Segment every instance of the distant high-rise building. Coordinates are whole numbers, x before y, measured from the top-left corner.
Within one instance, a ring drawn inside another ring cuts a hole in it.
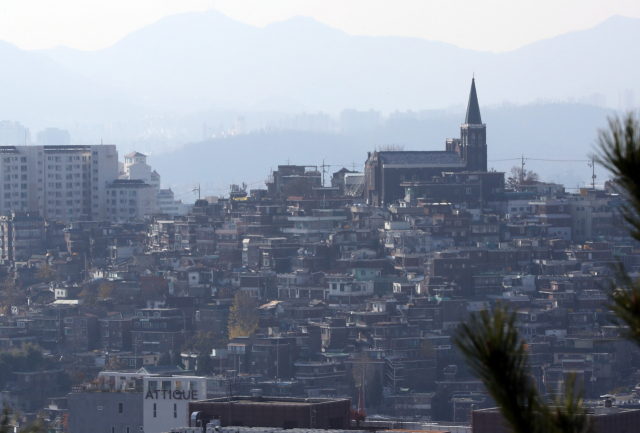
[[[237,116],[235,126],[235,134],[238,135],[244,134],[248,132],[247,130],[247,126],[246,121],[244,116]]]
[[[380,126],[381,120],[381,113],[373,110],[365,111],[358,111],[354,109],[345,109],[340,114],[340,129],[342,133],[350,134],[354,133],[371,132]]]
[[[70,145],[70,135],[67,130],[63,130],[56,128],[46,128],[45,130],[37,133],[37,140],[36,144],[42,146],[66,146]]]
[[[4,120],[0,122],[0,146],[22,146],[31,144],[31,138],[29,129],[25,127],[18,122]]]
[[[7,215],[13,211],[38,211],[45,219],[67,221],[86,219],[100,220],[106,218],[107,185],[118,178],[118,158],[116,145],[59,146],[39,146],[0,146],[0,214]]]

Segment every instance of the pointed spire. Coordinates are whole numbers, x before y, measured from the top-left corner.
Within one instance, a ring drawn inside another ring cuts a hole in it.
[[[475,80],[476,79],[472,78],[471,88],[466,115],[465,124],[482,124],[478,100],[476,90],[475,84]]]

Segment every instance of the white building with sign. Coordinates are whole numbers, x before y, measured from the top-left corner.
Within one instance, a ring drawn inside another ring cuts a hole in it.
[[[143,379],[143,419],[144,433],[160,433],[169,431],[173,428],[183,427],[189,423],[188,402],[206,399],[206,378],[202,377],[188,376],[148,376]]]

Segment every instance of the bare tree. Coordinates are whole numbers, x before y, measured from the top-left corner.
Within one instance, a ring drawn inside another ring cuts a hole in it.
[[[375,149],[378,152],[387,152],[396,151],[404,151],[404,145],[396,144],[384,144],[382,145],[377,145]]]
[[[515,189],[522,185],[531,185],[538,181],[539,181],[539,174],[533,171],[525,169],[521,167],[513,166],[510,171],[510,175],[508,176],[506,184],[508,188]]]

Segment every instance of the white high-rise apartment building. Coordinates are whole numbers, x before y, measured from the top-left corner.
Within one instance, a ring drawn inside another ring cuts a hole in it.
[[[147,164],[146,161],[147,156],[139,152],[135,151],[124,156],[123,173],[120,178],[122,179],[137,180],[141,180],[148,184],[152,185],[155,189],[156,193],[160,193],[160,175]]]
[[[107,186],[118,178],[118,157],[115,145],[88,145],[86,146],[0,146],[0,214],[7,214],[12,211],[39,211],[45,219],[68,221],[83,219],[101,220],[106,218]]]

